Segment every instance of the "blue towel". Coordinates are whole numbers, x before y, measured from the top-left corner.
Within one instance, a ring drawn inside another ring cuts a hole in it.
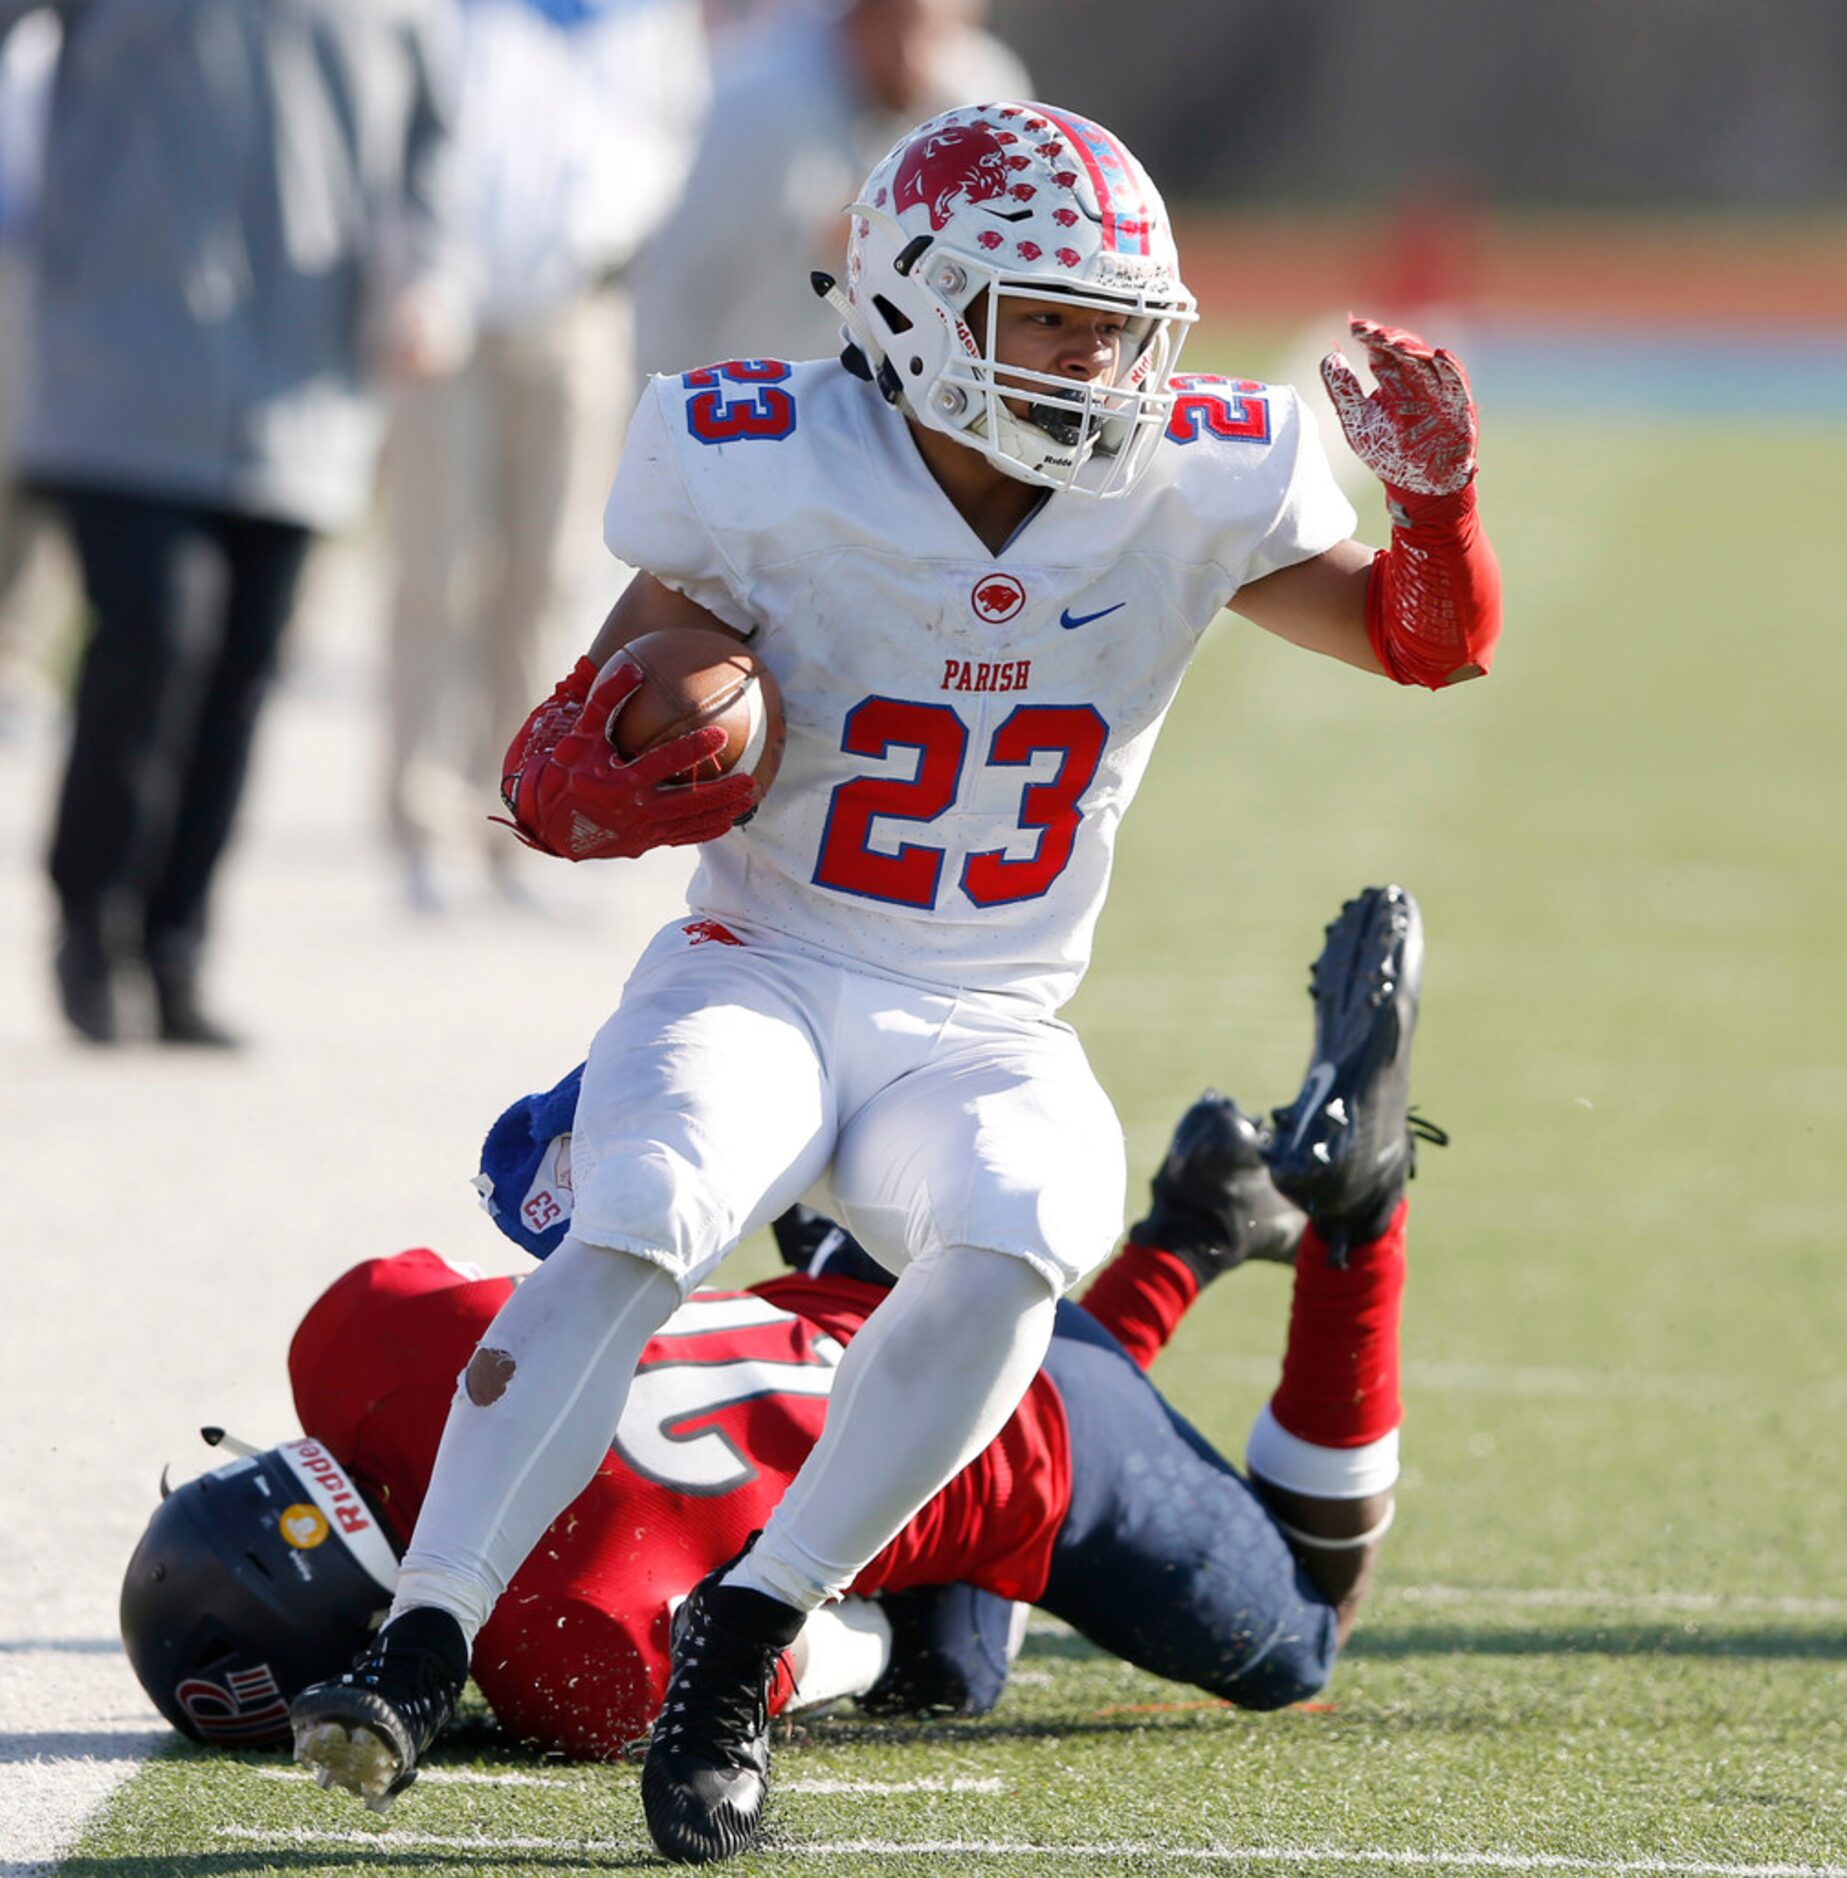
[[[485,1139],[475,1185],[486,1210],[502,1232],[536,1259],[543,1259],[561,1243],[569,1228],[574,1208],[569,1141],[584,1067],[581,1063],[549,1091],[520,1098],[497,1119]],[[841,1227],[806,1205],[795,1205],[773,1223],[774,1237],[786,1265],[817,1277],[823,1272],[889,1287],[893,1277]]]
[[[580,1064],[549,1091],[524,1097],[509,1107],[492,1126],[483,1145],[476,1185],[488,1214],[509,1238],[537,1259],[543,1259],[561,1243],[570,1225],[573,1207],[569,1149],[570,1135],[584,1066]]]

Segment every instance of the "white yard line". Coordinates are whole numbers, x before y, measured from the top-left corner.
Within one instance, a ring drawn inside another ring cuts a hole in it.
[[[1380,1867],[1649,1874],[1677,1878],[1847,1878],[1847,1865],[1823,1865],[1583,1858],[1563,1855],[1371,1848],[1249,1846],[1189,1848],[1142,1842],[1099,1842],[1063,1847],[1019,1842],[971,1840],[922,1842],[841,1841],[817,1843],[799,1848],[799,1856],[858,1855],[977,1855],[1065,1860],[1115,1858],[1249,1865],[1266,1861],[1299,1864],[1347,1864]]]
[[[375,581],[349,552],[297,637],[259,748],[248,817],[226,874],[214,989],[256,1042],[236,1058],[142,1047],[102,1053],[68,1040],[52,1006],[43,846],[62,755],[62,735],[0,744],[0,1112],[16,1221],[7,1363],[0,1370],[0,1648],[0,1871],[21,1878],[54,1866],[106,1798],[169,1733],[142,1695],[115,1641],[117,1600],[128,1555],[154,1506],[163,1462],[183,1481],[210,1460],[195,1431],[213,1421],[266,1444],[296,1432],[284,1368],[289,1335],[318,1290],[358,1259],[424,1243],[498,1271],[523,1262],[486,1221],[469,1186],[474,1150],[499,1107],[575,1062],[650,932],[678,905],[688,854],[626,865],[622,884],[534,859],[530,881],[552,918],[498,906],[480,885],[450,918],[415,919],[382,857],[376,808],[380,626]]]
[[[1723,1408],[1730,1411],[1745,1403],[1780,1406],[1809,1403],[1837,1406],[1847,1403],[1847,1383],[1839,1379],[1816,1379],[1779,1384],[1737,1376],[1690,1376],[1639,1371],[1412,1360],[1404,1366],[1407,1388],[1526,1397],[1667,1401]]]
[[[884,1795],[931,1793],[1002,1794],[1007,1788],[1000,1777],[954,1777],[928,1776],[890,1781],[796,1776],[778,1781],[778,1790],[786,1793]],[[502,1787],[580,1789],[587,1783],[585,1775],[562,1770],[559,1776],[440,1768],[420,1771],[420,1784],[483,1788]],[[251,1768],[256,1778],[309,1785],[309,1775],[295,1768]]]
[[[495,1788],[523,1788],[582,1789],[586,1783],[583,1777],[563,1770],[558,1777],[509,1771],[491,1773],[473,1769],[448,1769],[425,1767],[418,1770],[417,1785]],[[254,1767],[246,1770],[255,1778],[301,1786],[305,1790],[313,1789],[314,1783],[307,1770],[292,1766]]]
[[[1710,1593],[1667,1589],[1641,1592],[1561,1587],[1532,1588],[1413,1585],[1381,1588],[1378,1597],[1428,1605],[1470,1604],[1516,1608],[1557,1608],[1604,1609],[1666,1615],[1739,1615],[1831,1619],[1847,1617],[1847,1599]]]
[[[1140,1842],[1098,1842],[1062,1847],[1019,1842],[971,1840],[923,1842],[842,1841],[817,1843],[799,1848],[799,1856],[856,1855],[978,1855],[1068,1860],[1102,1858],[1147,1859],[1248,1865],[1265,1861],[1299,1864],[1349,1864],[1380,1867],[1655,1874],[1677,1878],[1847,1878],[1847,1865],[1600,1859],[1562,1855],[1372,1848],[1246,1846],[1191,1848]]]
[[[946,1793],[999,1795],[1007,1790],[1005,1781],[998,1777],[948,1777],[924,1776],[906,1780],[888,1781],[799,1777],[779,1782],[781,1791],[816,1794],[856,1794],[871,1795],[925,1793]]]
[[[759,1859],[864,1856],[977,1856],[1059,1861],[1106,1859],[1181,1861],[1204,1864],[1249,1864],[1267,1862],[1431,1869],[1646,1874],[1653,1878],[1847,1878],[1847,1865],[1654,1859],[1609,1859],[1556,1854],[1374,1848],[1246,1846],[1183,1847],[1140,1841],[1099,1841],[1062,1845],[982,1839],[909,1841],[863,1839],[762,1847],[753,1855]],[[612,1839],[568,1841],[549,1837],[454,1836],[304,1829],[270,1832],[255,1828],[214,1828],[214,1837],[281,1845],[363,1845],[378,1849],[491,1853],[547,1852],[578,1857],[614,1856],[633,1852],[633,1842]]]
[[[1812,1596],[1720,1593],[1670,1588],[1635,1591],[1568,1586],[1528,1587],[1385,1584],[1375,1589],[1371,1611],[1396,1602],[1430,1607],[1471,1606],[1489,1609],[1569,1609],[1667,1616],[1770,1617],[1832,1621],[1847,1618],[1847,1599]],[[1071,1625],[1036,1609],[1028,1616],[1029,1636],[1073,1636]],[[1035,1675],[1040,1682],[1052,1680],[1049,1672],[1015,1670],[1010,1680],[1017,1684]]]
[[[90,1815],[166,1736],[165,1724],[142,1697],[111,1639],[55,1640],[0,1645],[0,1740],[5,1746],[6,1765],[0,1768],[7,1878],[48,1871],[68,1848],[78,1822]]]

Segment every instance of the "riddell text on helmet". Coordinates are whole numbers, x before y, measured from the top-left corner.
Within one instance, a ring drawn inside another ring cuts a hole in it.
[[[317,1441],[304,1439],[284,1445],[296,1469],[318,1489],[316,1496],[323,1509],[344,1534],[350,1535],[373,1530],[375,1525],[362,1500],[335,1461]]]

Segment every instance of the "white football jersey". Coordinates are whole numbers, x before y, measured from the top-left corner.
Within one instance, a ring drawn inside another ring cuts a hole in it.
[[[1184,376],[1170,429],[1144,478],[1121,500],[1053,494],[997,556],[987,551],[931,476],[901,414],[835,362],[741,361],[651,381],[635,417],[605,516],[608,547],[745,633],[782,688],[789,740],[778,780],[750,823],[704,848],[689,898],[699,914],[780,934],[799,949],[917,984],[1015,999],[1037,1012],[1055,1010],[1080,982],[1108,884],[1114,841],[1179,682],[1205,628],[1241,586],[1348,539],[1357,522],[1294,391],[1237,380]]]

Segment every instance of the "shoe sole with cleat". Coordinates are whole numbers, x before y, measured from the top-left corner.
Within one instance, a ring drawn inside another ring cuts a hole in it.
[[[390,1743],[363,1723],[322,1720],[298,1726],[295,1741],[295,1762],[310,1771],[323,1789],[337,1788],[362,1798],[372,1810],[383,1813],[416,1775],[404,1775],[402,1758]]]
[[[1325,944],[1310,973],[1316,1036],[1310,1066],[1295,1101],[1272,1114],[1274,1136],[1265,1153],[1277,1189],[1307,1213],[1339,1265],[1352,1247],[1384,1231],[1415,1168],[1415,1139],[1437,1140],[1442,1132],[1409,1114],[1410,1059],[1420,1003],[1425,949],[1422,917],[1414,898],[1400,886],[1370,887],[1346,905],[1326,930]]]

